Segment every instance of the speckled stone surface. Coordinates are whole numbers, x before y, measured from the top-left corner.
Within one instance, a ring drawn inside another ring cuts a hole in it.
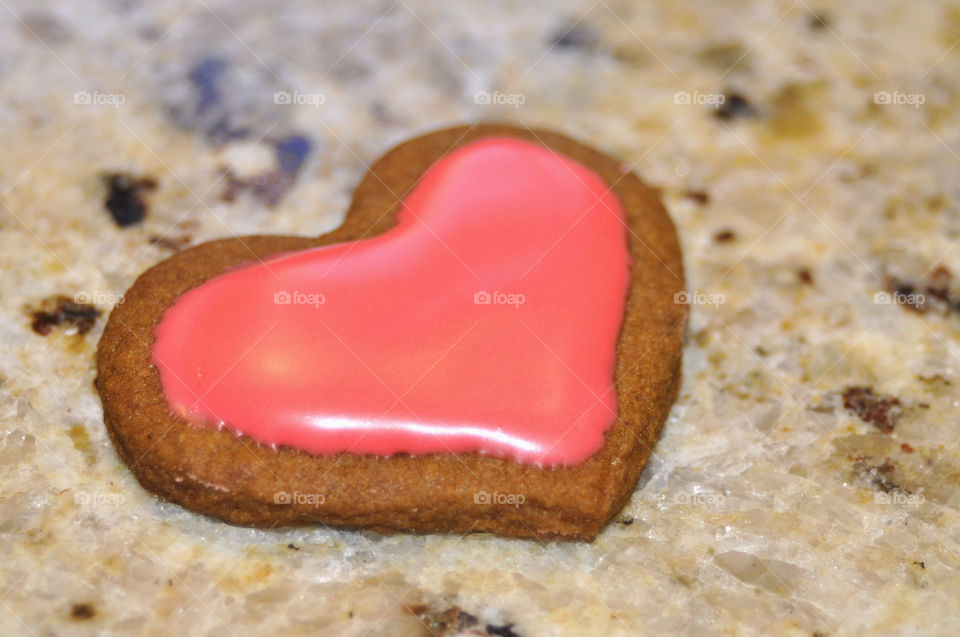
[[[0,1],[0,264],[0,635],[252,634],[329,635],[960,634],[960,456],[957,445],[960,402],[960,187],[960,4],[893,2],[560,2],[554,3],[288,2],[281,10],[250,2]],[[139,272],[183,246],[237,233],[318,234],[337,225],[364,166],[393,144],[418,132],[480,118],[565,131],[614,154],[661,190],[681,232],[693,305],[681,395],[631,503],[593,544],[544,544],[482,536],[383,536],[321,528],[266,532],[226,526],[158,501],[139,487],[108,442],[95,392],[93,352],[104,318],[82,334],[83,320],[32,329],[33,313],[59,294],[109,311]],[[120,227],[106,210],[104,173],[156,179],[156,189],[142,189],[144,220]]]

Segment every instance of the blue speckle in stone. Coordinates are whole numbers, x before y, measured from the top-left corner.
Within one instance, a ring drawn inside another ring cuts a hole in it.
[[[200,101],[198,107],[198,113],[202,113],[217,103],[221,96],[219,83],[228,69],[227,61],[217,58],[206,58],[195,64],[189,74],[189,78],[200,94]]]
[[[275,144],[276,155],[278,164],[281,171],[292,176],[298,173],[305,161],[312,147],[311,141],[303,135],[292,135],[284,139],[278,140]]]

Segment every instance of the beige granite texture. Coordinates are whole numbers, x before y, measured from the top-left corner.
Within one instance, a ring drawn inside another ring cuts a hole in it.
[[[0,634],[5,635],[895,635],[960,635],[960,456],[957,445],[960,396],[960,67],[960,2],[687,1],[439,2],[189,2],[0,0]],[[140,272],[183,246],[238,233],[318,234],[336,227],[366,163],[403,138],[435,128],[480,118],[555,129],[605,148],[661,190],[681,234],[693,305],[680,396],[635,494],[622,513],[592,544],[516,541],[487,536],[385,536],[324,528],[266,531],[233,527],[189,513],[143,492],[107,439],[93,386],[95,346],[107,313]],[[144,219],[121,228],[107,212],[105,173],[157,181],[141,191]],[[56,295],[93,304],[105,314],[92,322],[74,310],[57,326],[32,316]]]

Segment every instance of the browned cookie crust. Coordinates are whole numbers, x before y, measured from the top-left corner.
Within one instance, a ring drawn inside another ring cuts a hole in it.
[[[184,507],[237,524],[265,527],[318,522],[388,531],[460,532],[485,531],[511,536],[592,539],[629,498],[676,395],[680,377],[681,348],[688,307],[674,301],[684,285],[681,254],[675,229],[657,195],[613,158],[556,133],[497,125],[474,125],[434,132],[401,144],[379,159],[360,182],[342,227],[318,238],[251,236],[209,242],[177,254],[141,274],[112,313],[99,344],[97,387],[103,401],[104,419],[117,450],[145,488]],[[150,355],[156,325],[177,296],[238,263],[274,253],[372,237],[392,227],[398,203],[432,164],[458,146],[499,134],[540,143],[593,169],[612,187],[624,207],[629,225],[628,240],[634,263],[624,322],[618,344],[616,383],[619,414],[600,451],[577,467],[539,468],[474,453],[381,457],[346,453],[318,457],[292,448],[270,448],[226,430],[197,426],[170,414]],[[522,494],[521,504],[476,503],[475,493]],[[276,502],[278,493],[321,494],[323,501]]]

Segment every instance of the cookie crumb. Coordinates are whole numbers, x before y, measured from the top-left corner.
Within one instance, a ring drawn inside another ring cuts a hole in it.
[[[848,387],[843,394],[843,404],[845,408],[852,412],[865,422],[872,424],[884,433],[891,433],[895,427],[895,420],[902,410],[900,400],[893,396],[875,395],[871,387]]]
[[[151,177],[136,177],[127,173],[104,173],[103,178],[108,190],[104,205],[117,225],[121,227],[126,227],[137,224],[145,218],[147,211],[147,205],[143,198],[143,192],[156,190],[158,183]]]
[[[912,453],[914,452],[914,448],[910,445],[905,442],[900,445],[901,450],[905,453]]]
[[[74,603],[71,608],[71,617],[76,620],[85,620],[92,619],[96,614],[96,609],[92,603]]]
[[[82,335],[89,331],[94,325],[101,312],[93,305],[82,303],[78,303],[66,296],[61,295],[45,300],[40,307],[32,312],[32,318],[31,327],[35,333],[45,336],[51,333],[55,327],[65,323],[75,326],[78,334]]]

